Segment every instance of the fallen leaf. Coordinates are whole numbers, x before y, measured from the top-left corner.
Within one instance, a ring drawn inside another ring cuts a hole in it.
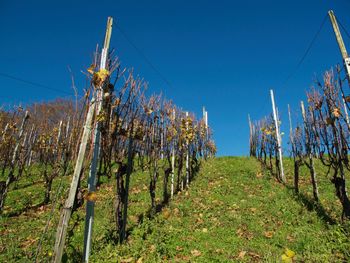
[[[201,255],[201,252],[195,249],[193,250],[191,250],[191,252],[192,256],[197,257]]]
[[[283,262],[289,263],[293,262],[293,260],[284,254],[281,256],[282,263]]]
[[[156,246],[155,245],[151,245],[150,248],[150,252],[152,253],[156,250]]]
[[[265,233],[264,231],[264,236],[267,238],[272,238],[274,234],[272,231],[266,231]]]
[[[291,258],[293,258],[295,256],[295,252],[287,248],[285,250],[285,255],[286,255]]]
[[[240,259],[243,259],[247,252],[245,251],[240,251],[238,255],[239,260]]]
[[[133,261],[135,259],[132,257],[128,258],[121,259],[121,262],[123,263],[128,263]]]

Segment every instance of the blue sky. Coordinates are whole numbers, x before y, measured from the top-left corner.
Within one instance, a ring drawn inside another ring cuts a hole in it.
[[[27,103],[52,99],[72,93],[68,66],[72,69],[79,89],[83,89],[86,83],[81,71],[88,67],[96,44],[102,42],[107,16],[113,16],[116,22],[132,41],[171,84],[170,88],[114,26],[111,45],[115,48],[123,66],[134,68],[135,72],[148,80],[150,92],[161,92],[184,109],[200,114],[203,104],[208,109],[209,122],[214,131],[219,155],[248,155],[248,135],[247,113],[254,119],[259,119],[271,112],[269,89],[273,87],[282,122],[282,131],[288,131],[287,104],[291,104],[294,120],[299,114],[299,101],[305,98],[305,92],[311,85],[315,76],[320,76],[327,69],[342,61],[330,23],[327,21],[304,62],[293,77],[284,85],[285,79],[293,71],[321,24],[328,10],[332,9],[345,27],[350,31],[350,23],[347,12],[350,8],[350,0],[318,1],[130,1],[12,1],[2,0],[0,4],[0,73],[14,76],[62,91],[58,92],[33,86],[0,76],[0,104]],[[350,48],[350,40],[344,35],[344,39]]]

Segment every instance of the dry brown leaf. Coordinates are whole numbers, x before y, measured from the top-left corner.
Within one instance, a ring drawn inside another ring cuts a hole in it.
[[[151,245],[150,248],[150,252],[152,253],[156,250],[156,246],[155,245]]]
[[[129,263],[133,261],[135,259],[132,257],[127,258],[121,259],[121,263]]]
[[[248,251],[243,251],[245,250],[241,251],[240,251],[237,258],[242,259],[243,259],[247,252]]]
[[[272,231],[266,231],[265,233],[264,231],[264,236],[267,238],[272,238],[274,234]]]
[[[176,250],[179,251],[183,251],[183,248],[179,246],[176,246]]]
[[[195,250],[191,250],[191,252],[192,256],[197,257],[201,255],[201,252],[199,250],[193,249]]]

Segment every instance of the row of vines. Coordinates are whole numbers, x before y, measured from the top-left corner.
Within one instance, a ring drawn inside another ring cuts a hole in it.
[[[56,196],[51,196],[53,180],[69,176],[71,183],[69,190],[60,188],[58,195],[61,212],[61,217],[57,230],[54,261],[60,263],[66,237],[66,228],[73,212],[86,203],[86,228],[84,260],[88,260],[91,222],[97,191],[103,177],[109,182],[115,180],[115,199],[113,204],[115,231],[121,243],[126,237],[129,190],[131,175],[137,167],[149,174],[148,188],[150,199],[151,215],[157,212],[156,191],[159,180],[163,180],[162,203],[166,204],[178,192],[188,187],[191,181],[199,169],[201,160],[214,156],[216,151],[211,132],[205,118],[196,119],[195,114],[184,111],[159,95],[146,96],[147,84],[143,79],[136,77],[133,71],[122,68],[114,50],[108,50],[111,26],[106,33],[105,46],[94,53],[92,64],[85,73],[90,83],[83,98],[72,100],[58,99],[52,102],[36,103],[27,106],[0,111],[0,197],[0,213],[5,213],[6,201],[9,191],[16,189],[17,182],[30,174],[34,167],[44,182],[45,194],[42,204],[56,203]],[[88,186],[81,184],[84,180],[88,182]]]
[[[313,199],[316,204],[320,202],[319,187],[315,162],[320,162],[323,166],[327,168],[326,176],[334,186],[336,196],[342,208],[342,220],[350,219],[350,202],[346,187],[346,174],[350,169],[349,157],[350,129],[348,113],[350,104],[350,97],[344,91],[344,87],[347,81],[341,78],[341,72],[338,66],[336,71],[332,70],[327,71],[323,77],[323,81],[316,81],[315,85],[307,93],[307,103],[300,102],[301,122],[292,128],[291,112],[288,104],[290,134],[289,139],[290,151],[294,168],[293,185],[295,193],[299,195],[300,189],[300,169],[304,165],[309,174],[312,187]],[[285,183],[280,169],[282,160],[281,156],[278,153],[280,146],[277,139],[280,135],[276,130],[275,119],[272,115],[250,124],[250,155],[255,157],[260,160],[264,167],[270,169],[280,182]],[[277,117],[278,128],[281,123]]]

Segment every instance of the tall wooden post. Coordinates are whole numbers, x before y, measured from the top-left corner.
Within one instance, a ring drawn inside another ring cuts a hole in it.
[[[165,159],[164,158],[164,139],[165,135],[164,137],[165,132],[164,125],[164,117],[162,114],[161,118],[160,127],[160,135],[161,139],[160,137],[161,144],[160,146],[161,150],[160,148],[161,156],[161,160]]]
[[[336,38],[343,60],[345,70],[349,85],[350,85],[350,59],[347,52],[342,36],[340,32],[336,18],[333,11],[331,9],[328,13]]]
[[[348,111],[347,106],[343,95],[342,98],[343,104],[345,116],[345,120],[348,127],[350,130],[350,123]]]
[[[187,135],[186,142],[186,187],[190,186],[189,185],[189,147],[188,130],[189,130],[188,123],[188,112],[186,112],[186,131]]]
[[[171,177],[171,198],[173,198],[174,192],[174,185],[175,167],[175,137],[173,137],[172,144],[172,151],[171,164],[172,168]],[[172,115],[173,113],[174,128],[175,130],[175,120],[176,116],[175,109],[173,109]]]
[[[57,228],[54,252],[53,262],[60,263],[62,258],[68,226],[70,220],[75,199],[80,178],[87,146],[87,143],[90,136],[91,124],[95,106],[95,101],[93,98],[90,103],[84,126],[83,134],[81,140],[79,148],[79,152],[77,158],[75,166],[72,180],[68,197],[64,205],[61,215],[59,223]]]
[[[204,125],[205,136],[204,139],[204,145],[202,146],[206,146],[205,145],[207,138],[207,131],[205,118],[206,112],[205,108],[203,105],[202,111],[203,117],[202,117]],[[206,148],[207,147],[203,147],[202,152],[203,150],[203,157],[206,158],[207,153]]]
[[[205,142],[207,143],[209,140],[208,123],[208,112],[206,111],[204,107],[203,108],[203,118],[205,126]],[[204,154],[205,160],[208,156],[208,152],[210,152],[205,149],[205,152]]]
[[[281,179],[284,183],[286,182],[284,173],[283,164],[283,158],[281,141],[281,137],[279,129],[279,121],[275,104],[274,95],[272,88],[270,91],[272,106],[274,119],[275,125],[277,142],[279,158],[279,162],[281,174]]]
[[[2,133],[2,140],[0,142],[4,141],[6,136],[7,131],[9,126],[9,124],[7,123]]]
[[[96,178],[98,162],[100,150],[101,131],[100,131],[101,121],[97,120],[95,125],[93,141],[93,154],[90,169],[88,180],[88,196],[91,196],[96,190]],[[84,238],[84,246],[83,261],[88,262],[91,246],[92,229],[93,225],[94,213],[94,208],[95,200],[92,198],[87,200],[86,207],[85,229]],[[108,53],[110,41],[112,30],[113,18],[109,17],[107,22],[107,26],[104,44],[101,55],[100,65],[99,70],[105,70],[107,66]],[[96,100],[97,103],[96,108],[96,116],[99,116],[102,110],[103,98],[103,86],[97,87]]]
[[[292,147],[293,149],[294,145],[293,147],[294,143],[293,132],[292,124],[291,113],[290,106],[289,104],[287,105],[288,107],[289,124],[290,128],[289,133],[289,135]],[[294,152],[293,153],[294,155]]]
[[[250,156],[253,156],[253,148],[252,150],[253,146],[252,133],[252,125],[249,113],[248,115],[249,129],[249,142],[250,152]]]

